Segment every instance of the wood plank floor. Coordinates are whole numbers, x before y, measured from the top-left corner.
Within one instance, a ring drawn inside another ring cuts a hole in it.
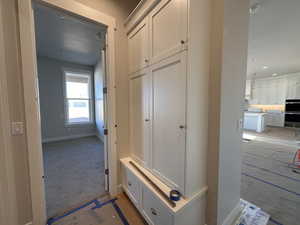
[[[127,219],[130,225],[147,225],[147,223],[139,213],[138,211],[125,193],[123,193],[117,196],[117,199],[118,197],[117,203],[120,208]]]

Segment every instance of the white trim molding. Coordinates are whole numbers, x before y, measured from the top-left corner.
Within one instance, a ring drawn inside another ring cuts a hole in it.
[[[47,143],[59,141],[71,140],[85,137],[97,136],[97,134],[95,133],[90,133],[88,134],[84,134],[72,135],[59,137],[47,138],[43,139],[42,142],[43,143]]]
[[[25,114],[27,141],[30,181],[33,217],[32,222],[33,225],[44,225],[46,222],[45,193],[43,175],[42,144],[41,131],[39,113],[39,103],[37,81],[37,69],[35,39],[34,22],[32,4],[32,0],[18,0],[18,7],[20,31],[21,54],[23,83],[25,110]],[[109,132],[107,136],[109,177],[109,193],[113,196],[118,193],[117,180],[117,168],[118,162],[117,157],[117,153],[116,117],[115,71],[115,31],[116,23],[115,19],[94,9],[74,1],[48,0],[40,0],[37,2],[56,8],[60,9],[95,22],[103,24],[107,26],[107,40],[108,45],[107,50],[107,74],[108,80],[107,84],[108,92],[108,107],[106,116],[108,123],[108,128]]]
[[[243,209],[240,203],[240,200],[237,205],[235,207],[226,218],[222,225],[233,225],[234,223],[239,217]]]
[[[8,98],[7,77],[6,62],[4,50],[5,50],[5,46],[3,32],[3,20],[2,13],[3,7],[3,3],[1,0],[0,5],[0,49],[3,51],[0,55],[0,125],[1,123],[0,130],[0,194],[1,198],[0,205],[0,224],[10,225],[14,225],[18,223],[18,214],[16,194],[15,174],[14,167],[14,163],[12,152],[13,152],[13,148],[11,144],[10,127],[10,118]]]

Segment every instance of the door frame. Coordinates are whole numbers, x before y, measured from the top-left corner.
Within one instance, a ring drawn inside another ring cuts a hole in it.
[[[31,193],[32,209],[32,225],[44,225],[47,219],[46,212],[46,208],[44,182],[44,174],[42,150],[42,144],[40,120],[39,97],[38,89],[36,49],[35,42],[35,35],[34,18],[32,4],[32,0],[18,0],[18,8],[20,32],[20,40],[22,67],[22,73],[25,109],[25,114],[26,134],[28,154]],[[115,40],[116,22],[114,18],[94,9],[74,1],[48,0],[37,0],[36,2],[64,11],[107,26],[107,67],[106,67],[108,82],[107,81],[108,97],[107,118],[109,131],[107,136],[109,177],[109,194],[114,195],[118,194],[117,171],[116,125],[116,108],[115,77]]]
[[[15,176],[14,165],[12,139],[9,132],[10,130],[10,125],[9,102],[8,98],[7,75],[6,62],[4,53],[0,55],[0,125],[1,123],[0,130],[0,194],[1,198],[0,205],[0,224],[14,225],[19,223],[18,222],[17,199],[16,196]],[[3,34],[3,24],[2,15],[3,5],[0,1],[0,49],[5,49],[4,37]]]

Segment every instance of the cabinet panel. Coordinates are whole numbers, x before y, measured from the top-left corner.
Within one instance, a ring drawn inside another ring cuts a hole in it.
[[[164,0],[149,14],[150,34],[150,58],[151,64],[156,62],[173,54],[180,51],[186,47],[187,35],[187,0]]]
[[[133,73],[147,66],[148,64],[149,52],[148,27],[147,19],[145,19],[129,34],[128,38],[128,42],[129,62],[129,73]]]
[[[134,78],[130,80],[130,139],[131,153],[134,158],[138,161],[144,165],[148,165],[151,142],[151,82],[151,78],[149,74],[147,74],[147,69],[139,73],[140,76]]]
[[[123,182],[123,187],[125,187],[127,191],[130,198],[136,206],[138,206],[140,202],[141,190],[141,185],[136,176],[128,169],[124,167],[122,179],[123,179],[122,184]]]
[[[153,78],[153,122],[152,133],[153,137],[152,148],[152,166],[153,172],[157,174],[166,182],[171,186],[178,189],[183,193],[184,187],[185,144],[186,138],[186,85],[186,52],[182,52],[151,67],[151,71]]]
[[[161,201],[157,199],[157,197],[145,186],[143,186],[142,193],[142,210],[145,217],[148,223],[152,225],[172,225],[173,223],[173,217],[172,215],[167,208],[163,205]]]

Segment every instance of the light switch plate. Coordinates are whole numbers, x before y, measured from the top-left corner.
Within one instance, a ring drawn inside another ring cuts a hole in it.
[[[24,133],[24,123],[22,122],[12,122],[11,128],[11,132],[13,136],[23,135]]]
[[[242,118],[238,120],[237,123],[237,127],[238,131],[242,131],[243,130],[243,126],[244,122],[243,118]]]

